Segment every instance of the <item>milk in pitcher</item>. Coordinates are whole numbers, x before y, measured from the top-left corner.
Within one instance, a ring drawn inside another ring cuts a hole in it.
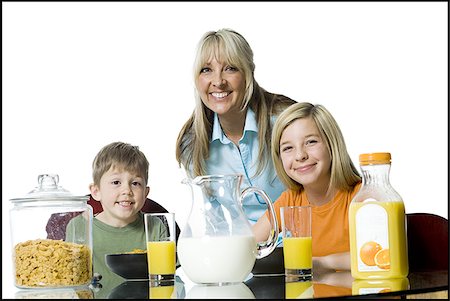
[[[177,248],[180,261],[183,262],[183,269],[189,278],[196,283],[225,283],[242,282],[249,274],[253,268],[257,252],[257,245],[254,236],[232,235],[234,236],[206,236],[197,238],[191,237],[179,239]],[[229,264],[231,260],[234,264]]]

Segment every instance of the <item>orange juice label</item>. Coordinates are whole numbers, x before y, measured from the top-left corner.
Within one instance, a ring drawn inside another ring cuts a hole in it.
[[[388,202],[378,201],[350,203],[349,211],[349,232],[350,240],[351,272],[354,279],[385,279],[406,277],[409,271],[408,264],[407,239],[405,209],[404,205],[402,201],[392,201]]]
[[[363,204],[357,210],[355,215],[357,256],[358,260],[357,265],[359,271],[388,271],[390,268],[390,254],[388,220],[388,214],[385,208],[375,203]]]

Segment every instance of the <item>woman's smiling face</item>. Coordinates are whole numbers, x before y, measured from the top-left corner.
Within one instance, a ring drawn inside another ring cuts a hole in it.
[[[216,113],[220,116],[225,116],[241,110],[245,92],[245,80],[243,72],[235,67],[225,63],[217,61],[217,58],[212,58],[209,62],[205,63],[201,70],[196,82],[198,92],[205,106]]]

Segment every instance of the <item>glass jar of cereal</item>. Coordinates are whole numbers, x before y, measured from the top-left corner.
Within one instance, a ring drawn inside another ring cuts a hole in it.
[[[92,278],[92,229],[93,211],[91,206],[87,204],[88,196],[75,196],[58,185],[59,176],[55,174],[44,174],[38,176],[38,186],[24,197],[11,199],[13,206],[10,212],[13,268],[15,280],[15,286],[21,288],[51,288],[70,287],[88,285]],[[76,224],[76,227],[67,227],[71,224]],[[70,229],[70,233],[66,233],[66,229]]]

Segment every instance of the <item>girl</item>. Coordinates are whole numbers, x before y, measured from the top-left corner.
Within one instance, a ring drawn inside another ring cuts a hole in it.
[[[278,176],[288,189],[275,201],[274,205],[277,215],[278,225],[280,229],[280,208],[286,206],[295,206],[312,205],[312,239],[313,265],[314,269],[331,269],[346,270],[350,269],[348,222],[348,211],[351,200],[361,186],[361,178],[347,151],[343,136],[334,118],[322,105],[315,105],[305,102],[292,105],[281,113],[275,123],[272,135],[272,159]],[[267,239],[270,229],[270,224],[267,211],[253,227],[257,241],[262,241]]]

